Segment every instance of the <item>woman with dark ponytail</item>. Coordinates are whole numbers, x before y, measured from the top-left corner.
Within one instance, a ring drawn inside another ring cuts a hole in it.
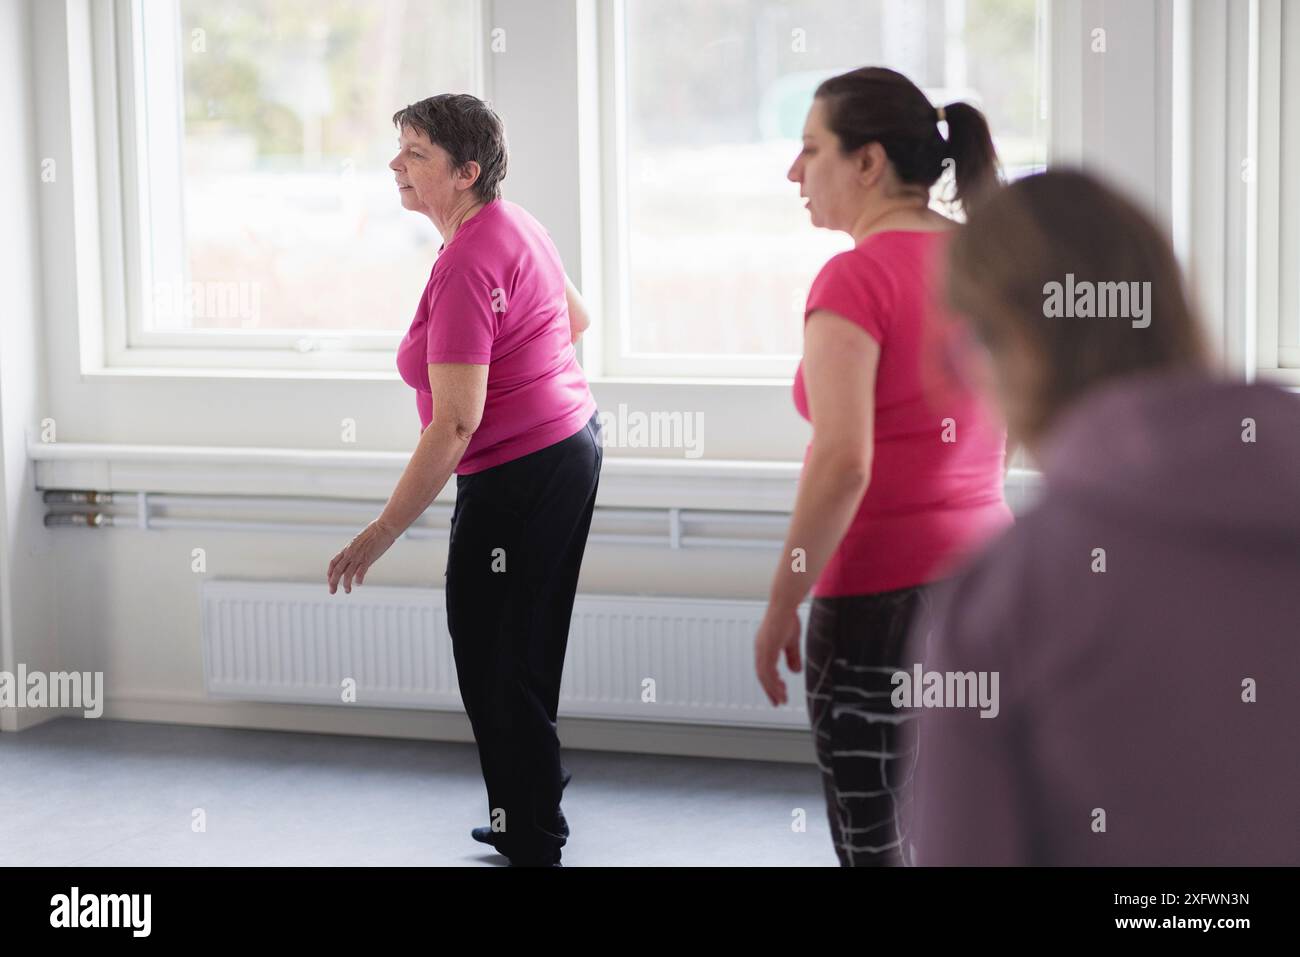
[[[996,154],[983,114],[963,102],[937,107],[905,76],[884,68],[865,68],[828,79],[817,90],[804,127],[803,145],[788,174],[806,200],[813,225],[850,233],[856,247],[832,258],[815,278],[805,307],[804,354],[794,381],[795,407],[813,426],[785,549],[774,578],[767,612],[756,638],[756,670],[774,705],[788,698],[776,664],[783,653],[791,672],[800,670],[800,625],[796,610],[812,588],[807,647],[806,693],[836,853],[846,867],[906,862],[905,813],[894,800],[910,775],[913,757],[899,750],[901,723],[913,715],[893,706],[893,672],[912,670],[902,659],[909,623],[929,598],[928,585],[1012,522],[1002,494],[1006,430],[977,392],[958,380],[936,389],[930,361],[937,330],[951,328],[936,308],[941,278],[936,272],[955,221],[930,208],[931,189],[951,167],[956,188],[949,205],[968,211],[999,183]]]
[[[945,157],[952,160],[956,186],[956,198],[960,200],[964,211],[969,211],[998,181],[996,155],[987,121],[979,110],[965,102],[955,102],[937,110],[939,120],[947,122],[948,130]]]

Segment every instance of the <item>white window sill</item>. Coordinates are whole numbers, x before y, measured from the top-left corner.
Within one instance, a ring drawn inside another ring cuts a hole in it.
[[[251,379],[320,381],[402,381],[395,370],[341,370],[207,367],[137,367],[119,366],[82,370],[79,377],[82,382],[125,380],[189,380],[196,379],[244,381]]]
[[[28,456],[35,463],[36,483],[39,489],[90,489],[112,492],[141,491],[198,494],[272,495],[385,500],[390,496],[411,456],[409,452],[347,451],[229,447],[118,445],[68,442],[44,443],[28,441]],[[634,458],[606,452],[598,497],[601,506],[789,512],[793,505],[801,463]],[[436,501],[455,501],[455,482],[449,480]]]
[[[28,441],[28,457],[34,461],[37,488],[187,494],[265,495],[388,500],[410,457],[408,452],[345,451],[235,447],[117,445],[73,442],[44,443]],[[793,508],[801,462],[656,459],[616,455],[606,451],[598,501],[602,507],[707,509],[711,510],[788,512]],[[1008,500],[1016,510],[1025,504],[1040,480],[1036,472],[1013,468],[1006,482]],[[454,502],[456,484],[450,480],[436,501]]]
[[[401,381],[395,370],[341,370],[210,367],[117,366],[82,370],[79,375],[83,382],[126,380],[208,379],[242,381],[253,379],[323,381]],[[693,377],[610,376],[587,376],[591,386],[648,385],[670,387],[733,387],[791,389],[794,376],[764,378]]]

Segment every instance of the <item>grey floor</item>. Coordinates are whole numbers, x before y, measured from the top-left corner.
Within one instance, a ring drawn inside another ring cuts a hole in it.
[[[306,865],[503,866],[507,860],[469,838],[470,827],[489,822],[475,746],[465,744],[63,718],[17,733],[0,733],[0,866]],[[564,750],[564,765],[574,774],[562,805],[573,832],[564,850],[564,866],[835,866],[817,769],[807,765]],[[205,812],[206,831],[193,830],[195,808]],[[806,831],[791,827],[799,808],[806,812]]]

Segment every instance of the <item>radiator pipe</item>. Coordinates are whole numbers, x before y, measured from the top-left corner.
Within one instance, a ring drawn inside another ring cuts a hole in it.
[[[135,493],[135,518],[101,511],[50,511],[43,517],[46,527],[135,527],[143,530],[184,529],[289,533],[307,533],[352,536],[359,530],[356,523],[251,521],[234,519],[161,517],[152,513],[158,507],[221,507],[235,505],[242,508],[303,512],[330,509],[374,514],[377,503],[367,500],[329,499],[309,500],[260,496],[203,496],[139,491]],[[773,550],[782,548],[783,539],[742,539],[688,534],[686,524],[693,523],[785,527],[789,517],[768,513],[734,513],[676,508],[596,508],[596,517],[612,521],[655,521],[665,516],[668,520],[667,534],[591,532],[590,543],[668,547],[675,550],[691,547],[756,549]],[[42,500],[53,505],[80,504],[113,504],[115,494],[90,490],[46,490]],[[448,529],[413,524],[399,538],[417,540],[448,537]],[[425,512],[449,518],[453,507],[448,503],[434,503]]]

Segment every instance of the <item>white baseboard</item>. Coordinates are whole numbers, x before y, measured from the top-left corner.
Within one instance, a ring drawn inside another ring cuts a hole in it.
[[[141,693],[106,698],[102,719],[322,734],[338,734],[473,743],[469,720],[463,713],[445,712],[221,701],[200,697]],[[810,730],[747,728],[561,717],[557,725],[563,748],[571,749],[816,764]]]
[[[6,707],[0,709],[0,733],[16,733],[58,718],[68,716],[82,716],[81,709],[43,708],[26,708]]]

